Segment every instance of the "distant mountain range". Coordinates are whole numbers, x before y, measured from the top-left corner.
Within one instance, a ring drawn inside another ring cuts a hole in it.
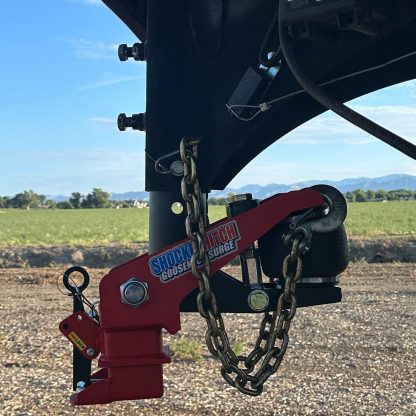
[[[286,192],[324,183],[335,187],[344,193],[358,189],[369,190],[383,190],[388,191],[400,189],[405,189],[416,190],[416,176],[402,174],[386,175],[379,178],[365,178],[367,177],[345,179],[340,181],[320,180],[314,180],[303,182],[298,182],[290,185],[276,184],[275,183],[263,186],[254,184],[244,186],[240,188],[226,188],[221,191],[212,191],[209,197],[216,198],[227,197],[229,193],[239,194],[246,193],[252,193],[254,198],[263,199],[278,193]],[[111,199],[116,201],[127,200],[148,200],[149,196],[148,192],[142,191],[132,191],[123,193],[111,193]],[[69,196],[50,196],[49,198],[59,201],[67,200]]]
[[[254,198],[263,199],[269,197],[275,194],[304,188],[323,183],[333,186],[344,193],[358,189],[369,190],[383,190],[388,191],[400,189],[405,189],[416,190],[416,176],[400,174],[396,174],[375,178],[365,178],[367,177],[344,179],[339,181],[321,180],[313,180],[295,183],[290,185],[275,184],[271,184],[263,186],[259,185],[247,185],[237,189],[231,188],[227,188],[222,191],[214,191],[210,193],[210,197],[216,198],[225,197],[230,193],[240,194],[245,193],[252,193]]]

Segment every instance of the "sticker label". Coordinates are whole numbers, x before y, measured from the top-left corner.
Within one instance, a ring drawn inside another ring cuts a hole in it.
[[[167,283],[188,273],[191,269],[191,259],[193,252],[192,243],[189,241],[174,247],[149,259],[149,267],[152,274],[164,283]],[[206,232],[205,239],[205,249],[210,261],[212,262],[238,250],[238,242],[241,238],[237,223],[233,220]]]
[[[75,332],[70,332],[68,335],[69,339],[74,343],[74,345],[78,347],[81,351],[85,349],[86,348],[86,344],[81,340]]]

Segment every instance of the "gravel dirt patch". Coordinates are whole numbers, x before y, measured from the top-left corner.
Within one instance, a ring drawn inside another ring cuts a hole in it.
[[[172,364],[165,366],[165,396],[161,399],[121,402],[105,405],[74,408],[69,405],[68,398],[71,393],[71,346],[58,331],[58,322],[71,313],[71,299],[61,295],[53,284],[62,268],[32,269],[0,269],[1,290],[0,295],[0,388],[2,399],[0,415],[254,415],[258,416],[267,415],[416,415],[416,264],[371,264],[360,262],[351,265],[342,278],[344,298],[342,303],[302,309],[298,313],[292,326],[290,346],[279,373],[270,378],[261,397],[247,397],[235,391],[224,382],[219,373],[219,362],[211,357],[203,347],[204,355],[200,360],[179,360],[174,357]],[[232,339],[241,342],[248,348],[257,331],[260,315],[228,315],[225,320]],[[197,314],[183,314],[182,321],[183,330],[177,336],[198,341],[203,346],[205,323]],[[96,298],[99,279],[107,270],[90,270],[93,281],[86,294],[91,299]],[[166,342],[172,341],[173,337],[166,336]]]
[[[0,247],[0,268],[39,267],[55,267],[59,265],[76,264],[81,264],[86,267],[97,268],[110,268],[136,257],[148,251],[148,242],[139,242],[128,244],[111,244],[100,246],[67,245],[49,246],[20,246]],[[416,262],[416,237],[392,237],[365,239],[355,237],[349,239],[350,261],[357,261],[364,260],[370,263],[403,262]]]

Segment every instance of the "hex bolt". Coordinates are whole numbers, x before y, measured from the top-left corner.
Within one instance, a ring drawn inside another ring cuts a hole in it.
[[[92,348],[88,348],[87,351],[87,355],[89,356],[93,356],[95,354],[95,350]]]
[[[134,114],[130,117],[129,117],[124,113],[120,113],[117,119],[117,124],[118,128],[120,131],[124,131],[128,128],[132,128],[134,130],[145,131],[145,113]]]
[[[146,282],[139,281],[137,278],[131,278],[120,286],[121,302],[130,306],[135,307],[139,307],[143,303],[147,301],[149,297],[148,294],[148,286]]]

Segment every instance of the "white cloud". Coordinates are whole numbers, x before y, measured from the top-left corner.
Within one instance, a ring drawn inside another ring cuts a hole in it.
[[[74,49],[74,55],[80,59],[91,60],[113,60],[117,59],[117,53],[118,45],[114,44],[108,44],[101,42],[96,42],[90,41],[86,39],[80,38],[79,39],[73,38],[62,38],[61,40],[72,45]]]
[[[359,106],[354,108],[382,126],[403,137],[411,142],[416,143],[416,125],[414,121],[416,118],[416,107],[406,106],[376,106],[372,107],[366,106]]]
[[[94,123],[106,125],[113,125],[117,122],[116,121],[114,118],[102,117],[92,117],[88,119],[88,120]]]
[[[266,162],[264,154],[259,156],[260,160],[256,159],[251,162],[244,168],[242,172],[233,179],[228,186],[237,188],[248,184],[249,183],[253,183],[262,185],[266,185],[273,182],[282,183],[292,183],[293,181],[290,173],[297,171],[302,170],[302,164],[295,162],[283,162],[285,161]]]
[[[82,4],[89,5],[102,6],[105,4],[100,0],[64,0],[65,2],[72,3]]]
[[[413,160],[407,159],[402,163],[402,167],[403,171],[407,173],[407,174],[414,175],[416,176],[416,164]]]
[[[373,115],[376,116],[383,116],[383,118],[386,116],[396,115],[405,116],[416,116],[416,107],[404,106],[388,106],[384,105],[382,106],[355,106],[354,109],[365,114],[369,116]]]
[[[283,143],[296,145],[315,144],[336,144],[359,145],[372,143],[377,141],[377,139],[348,122],[332,113],[326,113],[303,125],[287,135]],[[405,106],[353,106],[355,110],[397,134],[401,135],[409,141],[416,142],[416,126],[414,122],[416,115],[416,108]]]
[[[363,176],[368,177],[375,177],[398,173],[416,174],[416,164],[412,160],[331,112],[327,112],[293,131],[267,149],[243,169],[231,183],[234,187],[251,183],[268,184],[273,182],[289,184],[314,178],[321,180],[339,180],[347,178]],[[354,109],[410,141],[416,144],[416,108],[409,106],[367,106],[353,105]]]
[[[117,116],[112,117],[114,118],[108,117],[92,117],[88,118],[88,121],[95,124],[95,125],[104,130],[109,131],[109,130],[117,132],[118,134],[122,134],[121,133],[118,128],[117,123]],[[123,136],[128,135],[133,135],[137,138],[145,139],[145,132],[134,130],[129,128],[122,132]]]
[[[78,2],[85,3],[85,4],[98,5],[103,5],[103,2],[100,0],[78,0]]]
[[[144,79],[144,75],[140,75],[136,76],[128,76],[109,79],[98,81],[88,84],[80,86],[76,88],[76,91],[81,92],[104,87],[112,85],[114,85],[131,81],[141,80]]]
[[[94,187],[99,187],[112,192],[117,191],[144,190],[144,166],[145,156],[143,151],[132,151],[126,148],[119,151],[98,148],[94,149],[76,149],[65,151],[60,150],[7,152],[4,156],[15,165],[24,164],[27,169],[15,172],[13,176],[13,189],[17,190],[28,189],[34,189],[38,192],[49,194],[69,194],[74,191],[87,192]],[[11,187],[5,175],[0,177],[0,187],[7,190]],[[11,190],[11,194],[15,191]]]

